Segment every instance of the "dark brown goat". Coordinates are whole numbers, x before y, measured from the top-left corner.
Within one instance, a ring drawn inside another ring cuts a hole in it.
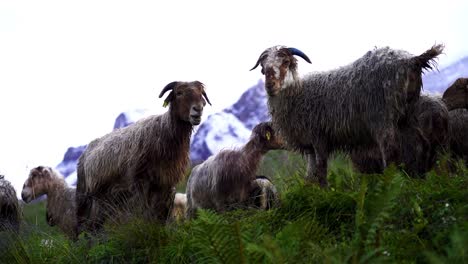
[[[448,110],[449,111],[460,108],[467,108],[468,110],[468,78],[458,78],[444,93],[442,98],[446,105]]]
[[[409,108],[418,100],[422,84],[421,75],[424,69],[431,69],[435,58],[442,53],[443,45],[436,45],[419,56],[415,56],[405,51],[381,48],[367,52],[364,56],[349,65],[330,71],[310,74],[300,78],[297,72],[297,64],[296,55],[310,62],[309,58],[298,49],[276,46],[265,50],[258,59],[253,69],[260,65],[265,76],[265,88],[268,94],[268,103],[274,128],[282,136],[289,147],[308,155],[308,169],[306,180],[317,182],[323,187],[328,186],[327,177],[328,156],[333,152],[339,150],[350,151],[362,148],[367,149],[378,148],[379,168],[385,168],[390,160],[399,153],[394,143],[397,136],[398,123],[405,119]]]
[[[188,180],[186,192],[187,196],[187,217],[191,218],[196,216],[196,211],[201,208],[206,209],[210,209],[220,212],[248,205],[253,189],[262,187],[256,181],[256,172],[264,155],[270,150],[282,148],[282,140],[278,138],[271,127],[270,122],[265,122],[257,125],[253,130],[249,141],[241,148],[237,150],[224,150],[216,155],[211,157],[201,164],[194,167]]]
[[[133,215],[135,209],[142,210],[144,217],[151,219],[156,219],[162,222],[166,221],[174,200],[174,187],[185,175],[189,159],[189,144],[193,126],[200,124],[204,106],[208,100],[202,82],[172,82],[163,89],[159,96],[163,96],[165,92],[170,91],[163,105],[169,105],[169,110],[162,115],[151,116],[141,120],[127,127],[118,129],[106,135],[91,142],[78,161],[77,202],[77,213],[79,230],[98,230],[107,217],[122,210],[127,205]]]

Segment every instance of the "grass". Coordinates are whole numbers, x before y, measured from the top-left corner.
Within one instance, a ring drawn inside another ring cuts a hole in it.
[[[202,211],[196,220],[162,226],[136,218],[125,224],[107,224],[103,234],[88,238],[83,235],[75,242],[68,241],[60,232],[46,224],[44,202],[25,206],[22,230],[18,236],[4,232],[0,238],[3,252],[0,256],[0,263],[255,263],[468,263],[468,170],[460,163],[455,173],[450,173],[441,166],[427,174],[425,179],[411,179],[400,168],[390,167],[381,175],[363,175],[355,172],[346,156],[337,155],[330,164],[328,177],[331,187],[327,190],[304,184],[305,163],[299,155],[288,155],[281,151],[275,151],[268,154],[259,172],[273,179],[281,195],[281,203],[279,207],[269,211],[241,210],[220,214],[209,211]],[[183,192],[183,183],[177,189]]]

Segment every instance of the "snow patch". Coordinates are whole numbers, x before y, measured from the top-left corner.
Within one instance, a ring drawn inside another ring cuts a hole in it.
[[[245,127],[243,123],[232,114],[224,113],[217,113],[209,117],[210,126],[207,134],[205,140],[207,146],[211,153],[214,154],[218,153],[221,150],[227,148],[233,148],[241,146],[247,142],[250,136],[251,131]]]

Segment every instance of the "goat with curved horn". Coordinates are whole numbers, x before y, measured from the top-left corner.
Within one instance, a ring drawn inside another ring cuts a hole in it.
[[[311,63],[311,62],[307,55],[303,52],[296,48],[290,47],[291,48],[287,48],[283,46],[276,46],[274,47],[273,47],[264,51],[260,56],[255,65],[251,70],[253,70],[259,66],[262,61],[266,59],[269,55],[270,54],[276,54],[274,53],[280,50],[289,51],[290,54],[287,55],[295,55],[300,57],[304,59],[306,62]]]

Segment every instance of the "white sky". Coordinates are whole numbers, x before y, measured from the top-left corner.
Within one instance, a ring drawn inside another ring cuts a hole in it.
[[[312,59],[312,65],[300,61],[300,71],[324,70],[349,63],[375,46],[392,46],[418,55],[437,42],[446,44],[445,54],[439,61],[440,67],[468,54],[468,5],[467,1],[317,1],[123,1],[8,1],[0,0],[0,171],[16,186],[18,193],[31,167],[39,165],[57,166],[68,147],[85,144],[93,139],[111,131],[116,116],[123,111],[136,108],[148,108],[157,113],[163,112],[162,99],[157,98],[160,90],[168,83],[175,80],[189,81],[196,80],[204,82],[213,107],[206,107],[204,117],[231,105],[249,87],[255,84],[262,77],[259,70],[248,72],[262,51],[271,46],[280,44],[299,48]]]

